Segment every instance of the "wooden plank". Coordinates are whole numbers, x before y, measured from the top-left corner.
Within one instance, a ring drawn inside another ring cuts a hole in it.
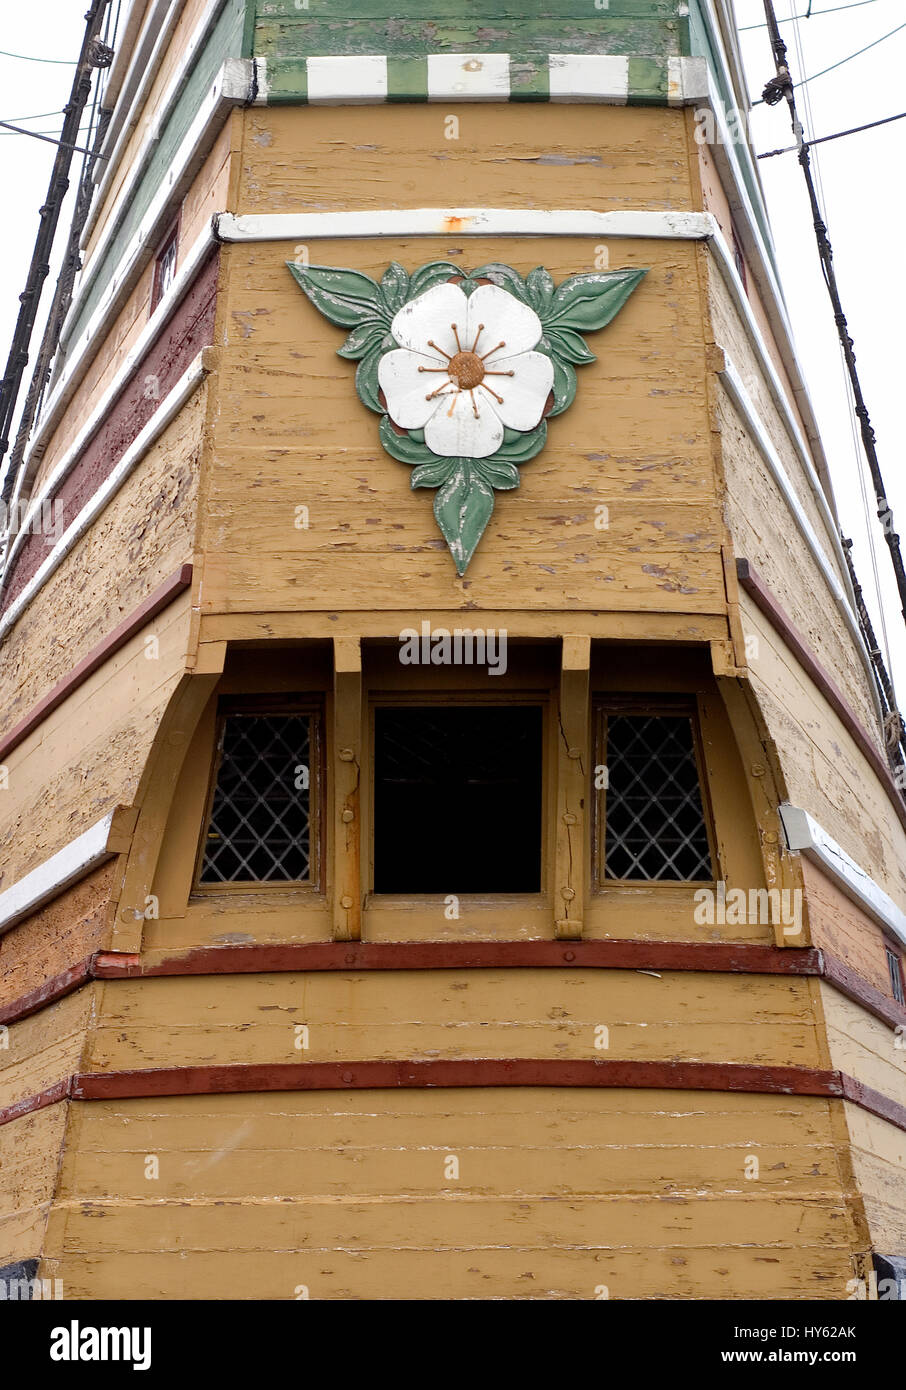
[[[360,643],[358,638],[338,638],[334,640],[334,689],[333,706],[332,775],[334,812],[332,830],[334,849],[333,872],[333,936],[335,940],[353,941],[361,938],[363,891],[361,877],[361,811],[360,788],[362,753],[362,672]]]
[[[557,818],[554,875],[554,907],[556,936],[561,939],[581,938],[589,874],[588,838],[589,822],[587,811],[590,781],[592,777],[589,691],[591,648],[590,636],[585,635],[563,636],[558,717],[556,814]]]

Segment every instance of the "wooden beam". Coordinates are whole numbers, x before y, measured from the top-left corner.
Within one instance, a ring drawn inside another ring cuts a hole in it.
[[[589,779],[591,770],[589,685],[591,640],[589,635],[563,635],[558,730],[556,846],[554,872],[554,911],[556,936],[561,939],[580,938],[589,871],[587,840],[589,823],[587,811]]]
[[[172,697],[157,732],[137,794],[138,817],[126,864],[121,891],[118,896],[111,949],[130,953],[141,951],[144,922],[162,844],[181,768],[201,716],[220,678],[220,670],[211,669],[202,674],[185,676]],[[211,668],[222,667],[227,648],[224,644],[211,644],[206,664]]]
[[[329,763],[334,811],[332,840],[333,848],[332,899],[332,933],[335,940],[354,941],[361,939],[362,896],[361,873],[361,821],[360,788],[362,745],[362,697],[361,646],[359,637],[336,637],[334,641],[334,675],[333,730]]]

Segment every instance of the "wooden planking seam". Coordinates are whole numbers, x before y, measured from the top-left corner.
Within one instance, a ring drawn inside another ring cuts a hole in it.
[[[0,761],[15,748],[51,713],[110,657],[120,650],[134,635],[191,585],[193,568],[191,564],[184,564],[149,595],[74,667],[51,688],[0,742]]]
[[[504,969],[546,968],[679,971],[823,978],[842,994],[893,1028],[906,1025],[906,1008],[884,994],[843,961],[823,950],[742,944],[628,941],[572,941],[566,950],[559,940],[528,942],[438,943],[405,943],[315,942],[284,944],[202,947],[145,968],[141,956],[100,950],[36,988],[0,1007],[0,1025],[22,1020],[93,980],[109,981],[177,977],[332,971]]]
[[[332,1063],[236,1064],[72,1074],[43,1091],[0,1110],[0,1126],[64,1100],[99,1101],[179,1096],[310,1090],[497,1088],[511,1087],[653,1089],[806,1096],[847,1101],[906,1131],[906,1107],[838,1070],[729,1063],[643,1061],[512,1059],[365,1061]]]
[[[736,566],[740,585],[789,648],[813,683],[837,715],[880,781],[902,825],[906,828],[906,804],[895,783],[890,769],[839,687],[814,654],[799,631],[747,559],[737,557]]]

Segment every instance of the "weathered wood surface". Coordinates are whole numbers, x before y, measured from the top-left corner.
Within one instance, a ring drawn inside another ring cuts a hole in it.
[[[46,1223],[54,1193],[68,1108],[65,1102],[28,1115],[0,1127],[0,1264],[5,1265],[21,1259],[33,1258],[41,1254]]]
[[[112,218],[120,215],[123,189],[144,144],[155,129],[159,133],[162,111],[162,102],[183,60],[184,51],[201,15],[207,7],[207,0],[184,0],[184,4],[141,110],[124,148],[119,164],[100,204],[92,231],[85,249],[85,265],[89,264],[98,244]]]
[[[883,1253],[897,1253],[906,1247],[906,1206],[903,1195],[906,1184],[906,1133],[854,1105],[847,1103],[845,1107],[846,1120],[852,1143],[851,1160],[867,1220],[873,1247]]]
[[[615,0],[605,9],[596,9],[576,1],[567,8],[558,6],[556,14],[540,0],[517,3],[512,0],[494,0],[477,8],[460,0],[440,0],[428,17],[423,7],[409,1],[401,6],[384,0],[357,0],[345,6],[342,17],[320,15],[316,9],[297,8],[292,0],[268,0],[257,6],[254,40],[256,54],[272,58],[294,58],[312,55],[352,55],[384,52],[404,57],[437,52],[591,53],[640,54],[677,54],[688,51],[688,18],[680,15],[674,0]]]
[[[628,971],[511,971],[424,971],[175,977],[107,982],[101,988],[97,1024],[83,1069],[98,1071],[209,1064],[445,1057],[522,1057],[679,1060],[820,1066],[808,979],[683,973],[651,975]],[[309,1027],[308,1049],[296,1049],[296,1024]]]
[[[112,862],[101,867],[70,888],[42,909],[0,938],[0,1008],[34,991],[108,945],[107,907],[113,886],[114,866]]]
[[[879,925],[846,896],[823,872],[803,857],[802,868],[809,907],[809,918],[812,943],[843,961],[877,989],[892,998],[884,934]]]
[[[782,761],[790,801],[808,810],[821,825],[900,906],[906,909],[906,836],[885,791],[841,722],[801,669],[784,644],[747,596],[742,597],[741,610],[745,632],[758,638],[757,654],[749,657],[753,686]]]
[[[154,279],[154,262],[150,259],[108,331],[98,343],[86,372],[51,437],[36,474],[35,488],[46,479],[70,446],[108,388],[148,322]],[[177,271],[215,212],[223,210],[229,199],[228,191],[233,160],[231,142],[232,124],[228,122],[186,194],[181,210],[180,237],[177,253]],[[139,366],[143,378],[148,372]]]
[[[69,1296],[198,1297],[294,1298],[301,1283],[313,1298],[445,1297],[595,1298],[605,1283],[612,1297],[728,1297],[741,1288],[758,1298],[844,1298],[856,1236],[838,1175],[827,1100],[669,1092],[559,1092],[531,1089],[343,1095],[235,1096],[77,1105],[76,1133],[67,1151],[46,1247],[45,1276],[64,1277]],[[759,1178],[744,1178],[747,1155],[759,1158]],[[145,1178],[148,1154],[159,1158],[159,1178]],[[444,1176],[449,1155],[459,1158],[459,1179]]]
[[[906,1103],[906,1039],[893,1028],[822,981],[820,988],[831,1065],[900,1104]]]
[[[0,1110],[37,1095],[79,1070],[88,1029],[92,1022],[97,984],[92,984],[64,998],[33,1015],[9,1026],[8,1046],[0,1051]]]

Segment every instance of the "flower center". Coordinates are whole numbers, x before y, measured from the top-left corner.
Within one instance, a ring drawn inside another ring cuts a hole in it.
[[[471,390],[481,384],[486,374],[486,369],[481,357],[472,351],[459,351],[450,359],[447,369],[448,374],[457,384],[460,390]]]

